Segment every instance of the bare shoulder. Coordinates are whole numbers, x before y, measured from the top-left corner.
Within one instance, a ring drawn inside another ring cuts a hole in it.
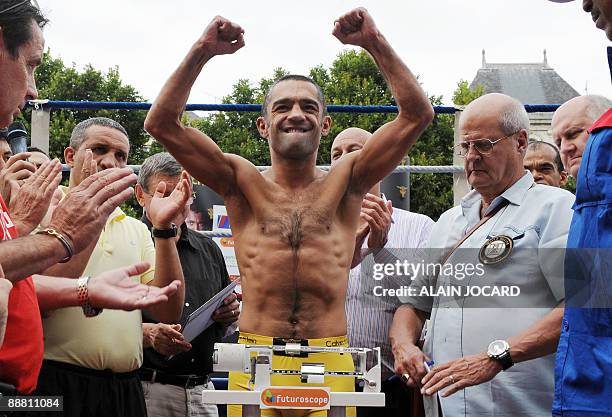
[[[247,172],[253,172],[257,173],[258,171],[256,166],[251,162],[245,158],[239,155],[227,153],[225,155],[228,161],[237,173],[238,171]]]
[[[327,186],[336,188],[338,192],[342,190],[342,195],[350,195],[357,194],[360,198],[364,197],[357,187],[353,187],[353,171],[357,160],[361,151],[354,151],[342,157],[330,170],[326,178]]]
[[[235,181],[234,189],[227,190],[226,199],[234,202],[243,208],[245,204],[253,203],[252,199],[261,194],[265,185],[265,180],[255,165],[243,157],[235,154],[225,154],[226,158],[234,173]]]

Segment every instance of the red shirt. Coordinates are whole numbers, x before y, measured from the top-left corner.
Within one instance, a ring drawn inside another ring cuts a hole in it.
[[[42,362],[44,349],[41,317],[34,285],[32,278],[28,277],[14,284],[9,296],[8,305],[8,317],[3,345],[0,348],[0,381],[14,385],[19,392],[25,394],[30,393],[35,389]],[[2,197],[0,195],[0,240],[11,240],[17,236],[17,231],[10,217]]]
[[[603,127],[612,127],[612,108],[609,108],[591,127],[588,131],[588,133],[591,133],[596,130]]]

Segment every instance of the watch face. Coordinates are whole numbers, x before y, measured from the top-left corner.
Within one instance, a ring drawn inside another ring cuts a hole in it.
[[[498,340],[494,341],[490,344],[488,349],[488,353],[494,356],[498,356],[504,353],[507,349],[507,344],[505,341],[501,340]]]

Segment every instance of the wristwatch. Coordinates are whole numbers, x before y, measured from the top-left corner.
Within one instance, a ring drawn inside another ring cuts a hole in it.
[[[94,317],[100,314],[104,310],[101,308],[97,308],[92,306],[89,301],[88,287],[88,283],[90,278],[89,276],[78,278],[77,283],[77,294],[79,302],[83,310],[84,315],[87,317]]]
[[[170,229],[156,229],[154,226],[152,229],[152,236],[155,238],[159,238],[166,239],[176,237],[178,234],[178,230],[177,226],[173,223]]]
[[[510,347],[507,341],[503,340],[495,340],[489,344],[487,351],[488,356],[492,359],[496,360],[502,367],[504,371],[514,365],[513,361],[510,354]]]

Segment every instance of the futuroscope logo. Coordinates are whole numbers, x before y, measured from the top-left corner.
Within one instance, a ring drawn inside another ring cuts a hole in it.
[[[307,409],[330,409],[330,399],[329,388],[310,388],[282,387],[270,387],[262,391],[261,398],[261,408]]]

